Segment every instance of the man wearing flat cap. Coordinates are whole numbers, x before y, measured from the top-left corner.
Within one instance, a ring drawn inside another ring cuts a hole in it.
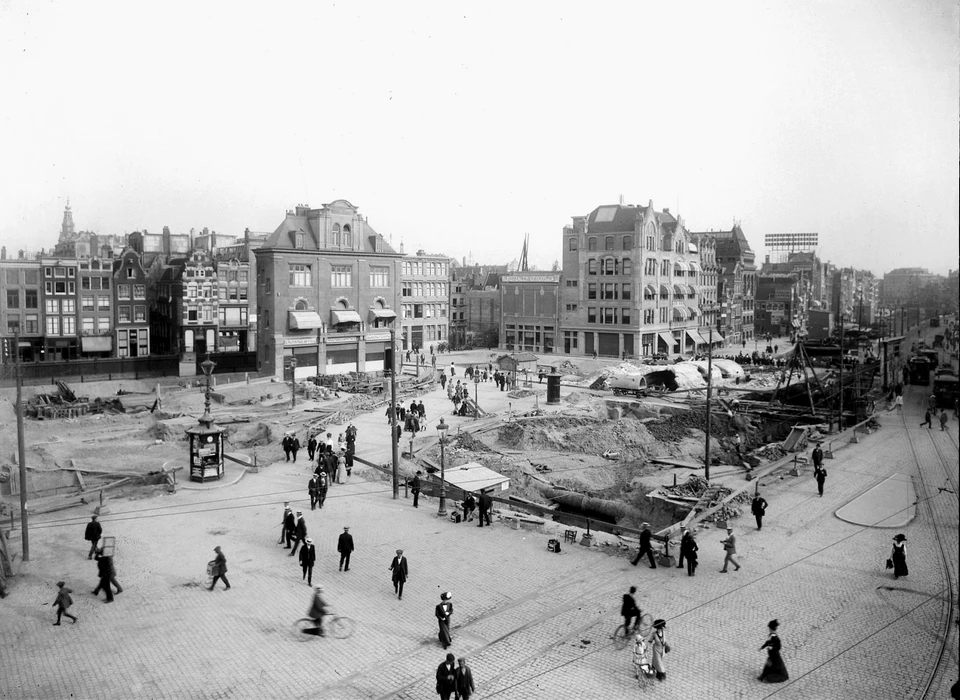
[[[403,553],[403,549],[396,549],[396,555],[393,559],[389,568],[392,572],[392,580],[394,585],[395,591],[398,595],[398,599],[402,599],[402,596],[404,584],[408,577],[408,569],[407,560]]]
[[[349,532],[349,527],[345,526],[343,533],[339,535],[337,549],[340,554],[340,558],[339,571],[349,571],[351,553],[354,549],[354,544],[352,536]]]

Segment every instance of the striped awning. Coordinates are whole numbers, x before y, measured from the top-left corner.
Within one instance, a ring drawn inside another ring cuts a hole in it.
[[[289,328],[293,330],[317,329],[322,327],[322,319],[316,312],[310,311],[288,311],[289,321]]]
[[[682,304],[674,304],[673,307],[675,317],[679,317],[683,320],[687,320],[689,317],[689,312],[686,306]]]
[[[675,294],[683,295],[686,294],[686,290],[684,286],[685,285],[675,284],[673,286]]]
[[[657,292],[655,286],[651,284],[647,284],[644,288],[644,294],[647,295],[656,296]]]
[[[689,267],[687,263],[683,261],[675,261],[674,264],[675,269],[678,268],[681,270],[686,271],[690,268]]]
[[[697,291],[695,287],[691,285],[688,285],[687,289],[689,294],[693,296],[697,295]]]
[[[667,332],[663,331],[658,333],[659,338],[665,343],[667,348],[668,352],[672,352],[676,342],[672,335]]]
[[[695,330],[689,330],[689,329],[685,331],[693,341],[697,345],[707,344],[707,341]]]
[[[349,323],[361,323],[362,319],[356,311],[348,310],[331,310],[332,323],[333,325]]]
[[[702,268],[698,262],[692,261],[689,264],[690,269],[697,272],[702,272]]]
[[[665,296],[663,297],[669,296],[669,289],[667,285],[665,284],[660,284],[660,292],[661,296]]]

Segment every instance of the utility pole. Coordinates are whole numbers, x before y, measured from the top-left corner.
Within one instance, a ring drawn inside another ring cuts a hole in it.
[[[839,339],[840,347],[839,393],[838,431],[842,433],[843,427],[843,396],[844,392],[843,381],[844,351],[843,341],[844,335],[844,326],[841,316],[840,333]],[[842,288],[840,294],[842,307]]]
[[[709,482],[710,460],[711,417],[712,355],[712,326],[709,330],[708,345],[708,362],[706,404],[706,425],[704,477]]]
[[[390,377],[390,414],[391,436],[392,474],[393,500],[399,499],[399,440],[396,433],[397,423],[396,398],[396,337],[395,328],[390,328],[390,349],[386,356],[391,361],[388,369]]]
[[[29,561],[29,547],[27,501],[27,491],[28,485],[26,467],[23,406],[22,401],[22,376],[21,361],[19,349],[19,325],[14,334],[16,374],[16,405],[20,494],[22,545],[22,557],[24,561]]]

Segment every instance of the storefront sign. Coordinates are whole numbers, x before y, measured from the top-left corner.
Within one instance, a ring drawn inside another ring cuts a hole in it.
[[[345,337],[335,336],[327,336],[325,340],[327,345],[344,344],[353,344],[358,342],[359,338],[356,336]]]
[[[384,333],[380,332],[378,333],[369,333],[364,337],[368,341],[387,341],[391,338],[389,332]]]
[[[560,273],[533,273],[529,274],[518,274],[503,276],[502,283],[522,283],[526,282],[541,283],[559,283]]]
[[[283,343],[284,347],[291,347],[304,346],[317,345],[317,341],[315,337],[307,337],[305,338],[284,338]]]

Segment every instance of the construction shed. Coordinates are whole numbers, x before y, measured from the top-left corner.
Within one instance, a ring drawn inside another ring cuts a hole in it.
[[[445,469],[444,475],[447,486],[466,491],[471,491],[475,493],[486,492],[493,494],[508,490],[510,485],[510,478],[486,467],[479,463],[472,462]],[[440,483],[440,472],[435,472],[427,478]]]
[[[531,353],[517,353],[502,356],[496,361],[500,371],[517,373],[521,374],[525,372],[532,375],[537,375],[537,369],[538,357]]]

